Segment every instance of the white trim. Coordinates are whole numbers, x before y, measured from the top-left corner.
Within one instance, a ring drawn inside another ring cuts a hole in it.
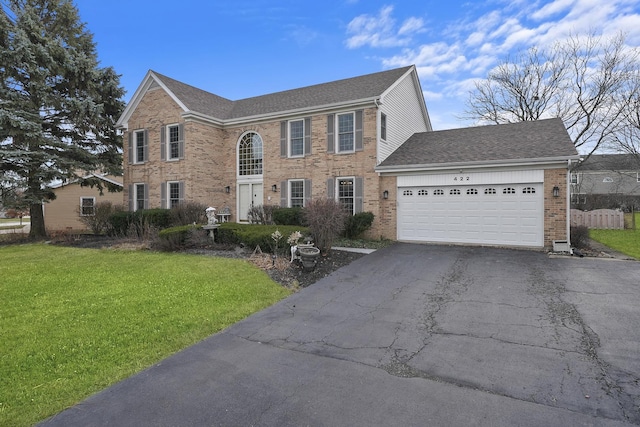
[[[355,214],[356,188],[356,181],[355,183],[356,177],[354,176],[342,176],[335,178],[334,187],[334,197],[337,202],[340,203],[340,197],[339,193],[340,183],[341,180],[351,180],[353,185],[352,208],[352,214]]]
[[[300,158],[304,157],[307,153],[305,153],[305,118],[303,118],[287,120],[287,158]],[[292,149],[291,139],[292,141],[291,132],[291,122],[302,122],[302,154],[298,154],[294,155],[291,153]]]
[[[80,210],[79,215],[82,216],[95,216],[96,201],[96,197],[92,196],[80,196]],[[83,211],[83,200],[86,199],[90,199],[92,200],[92,204],[91,208],[93,209],[93,213],[91,214],[84,214]]]
[[[172,208],[171,203],[172,198],[171,197],[171,184],[177,184],[178,186],[178,205],[180,202],[181,197],[180,190],[180,181],[174,180],[172,181],[166,181],[166,205],[164,208],[170,209]]]
[[[236,143],[236,156],[235,169],[237,180],[255,178],[259,178],[260,181],[262,181],[265,169],[264,159],[265,145],[264,139],[261,134],[257,131],[253,130],[247,130],[240,135]],[[240,175],[240,166],[239,145],[245,136],[251,133],[255,134],[259,136],[262,142],[262,169],[261,167],[262,173],[260,174],[244,175]]]
[[[337,112],[334,115],[334,150],[335,154],[351,154],[356,152],[356,114],[355,109],[351,111]],[[353,119],[353,126],[352,133],[353,137],[352,142],[353,146],[351,150],[340,150],[340,143],[339,120],[339,116],[343,115],[351,115]]]
[[[305,189],[306,191],[305,185],[305,181],[307,181],[303,178],[297,178],[295,179],[288,179],[287,182],[287,207],[291,208],[292,207],[292,191],[291,186],[292,182],[302,182],[302,207],[306,206],[305,205]]]
[[[177,161],[181,159],[179,153],[177,157],[170,157],[171,149],[171,142],[169,137],[170,135],[170,128],[175,127],[178,129],[178,140],[174,142],[178,145],[178,152],[180,151],[179,148],[180,143],[179,134],[179,129],[180,123],[173,123],[164,126],[165,136],[165,157],[167,162]]]
[[[375,171],[382,175],[398,175],[404,173],[429,172],[434,172],[458,169],[466,169],[475,168],[480,169],[487,168],[530,167],[549,169],[566,169],[566,162],[569,160],[578,159],[580,156],[562,156],[564,157],[522,159],[500,160],[482,161],[456,162],[437,164],[408,165],[406,166],[376,166]]]

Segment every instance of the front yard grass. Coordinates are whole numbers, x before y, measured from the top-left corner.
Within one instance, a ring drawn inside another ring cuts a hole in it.
[[[0,382],[0,426],[27,426],[44,419],[198,341],[287,296],[290,292],[270,279],[265,273],[244,260],[189,255],[126,251],[82,249],[35,244],[0,247]]]
[[[635,213],[635,219],[636,229],[613,230],[601,229],[590,229],[589,234],[590,238],[603,244],[617,251],[640,260],[640,213]],[[626,216],[624,221],[627,223],[631,223]]]

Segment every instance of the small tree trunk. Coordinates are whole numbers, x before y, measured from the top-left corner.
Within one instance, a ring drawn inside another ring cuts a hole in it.
[[[30,204],[30,210],[31,224],[30,228],[29,237],[33,239],[46,239],[47,237],[46,231],[42,204]]]

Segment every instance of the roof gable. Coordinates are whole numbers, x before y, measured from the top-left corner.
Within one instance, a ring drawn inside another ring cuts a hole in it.
[[[256,117],[316,109],[324,107],[345,105],[365,101],[373,102],[405,75],[416,70],[414,66],[409,66],[376,73],[274,93],[233,101],[197,88],[150,70],[137,90],[117,123],[118,127],[125,127],[131,115],[146,92],[156,84],[163,88],[182,109],[186,113],[193,113],[222,123]]]
[[[478,162],[489,163],[497,163],[527,159],[534,160],[558,158],[572,158],[577,156],[577,152],[560,118],[547,120],[529,121],[510,124],[495,125],[416,133],[379,165],[379,169],[415,166],[474,163]]]

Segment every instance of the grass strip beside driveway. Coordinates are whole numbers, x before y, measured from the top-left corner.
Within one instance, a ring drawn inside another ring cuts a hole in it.
[[[0,405],[0,425],[27,426],[52,415],[104,388],[119,381],[287,296],[290,292],[274,282],[263,272],[244,260],[146,252],[80,249],[37,244],[0,247]]]
[[[636,229],[625,229],[621,230],[603,229],[589,229],[589,235],[590,238],[624,254],[640,260],[640,213],[635,213],[635,219]]]

